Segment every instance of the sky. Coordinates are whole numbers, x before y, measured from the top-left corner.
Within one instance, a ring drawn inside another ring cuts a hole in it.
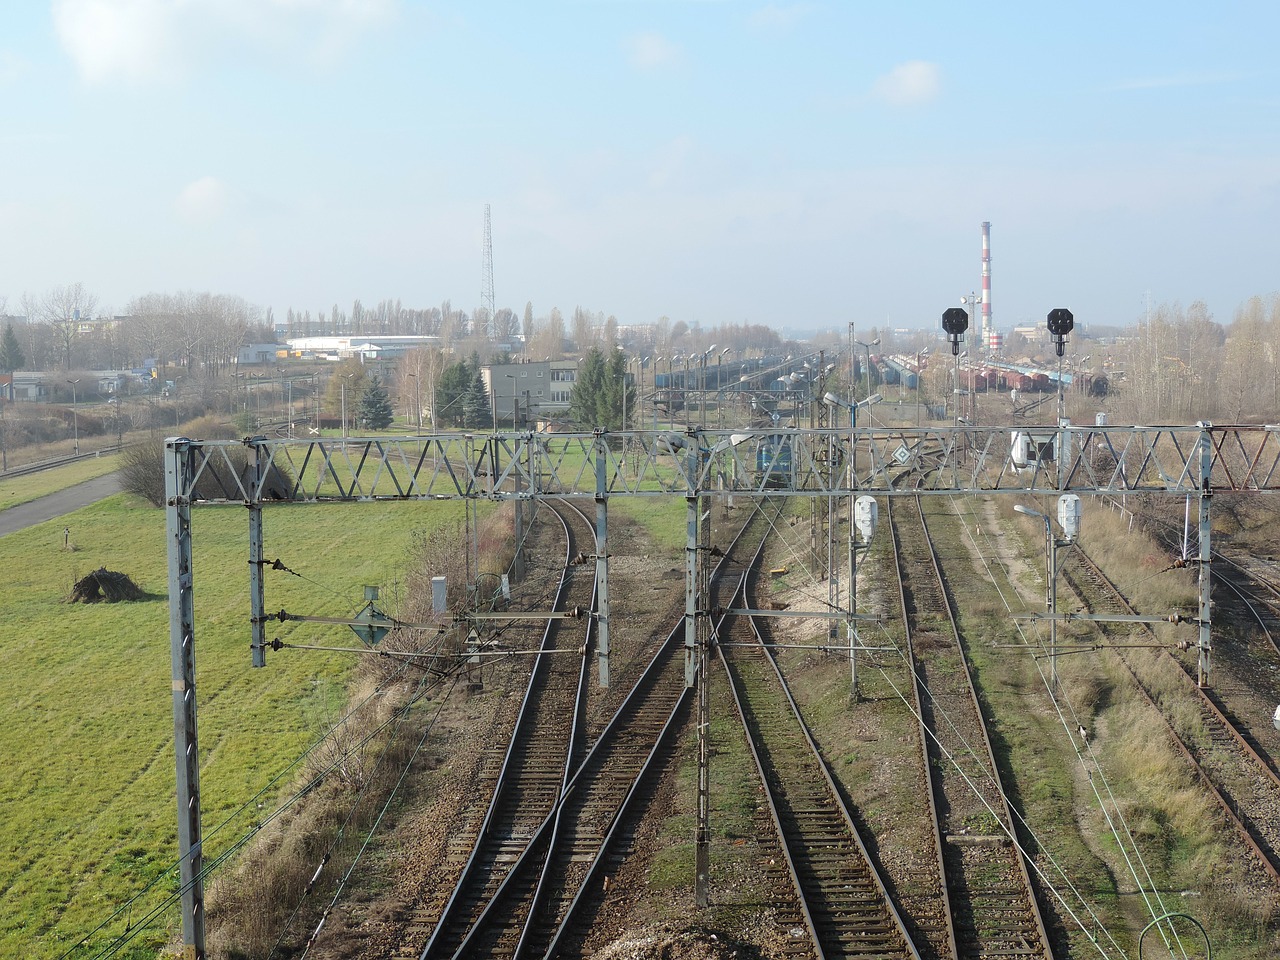
[[[938,326],[942,311],[980,287],[981,222],[992,222],[992,318],[998,329],[1043,321],[1050,308],[1069,307],[1080,324],[1132,324],[1151,305],[1203,302],[1225,324],[1247,298],[1280,292],[1280,3],[1256,2],[1003,3],[710,0],[16,0],[0,7],[0,294],[16,314],[22,297],[79,282],[111,313],[146,293],[191,290],[236,295],[275,315],[398,298],[408,307],[481,305],[484,207],[490,205],[496,306],[570,314],[577,305],[631,322],[760,323],[785,331]]]

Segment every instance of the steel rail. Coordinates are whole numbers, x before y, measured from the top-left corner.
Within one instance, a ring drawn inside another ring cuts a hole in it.
[[[573,936],[582,934],[583,917],[587,904],[602,893],[598,884],[606,860],[616,848],[619,832],[635,799],[642,791],[644,778],[661,772],[652,769],[654,760],[662,744],[661,737],[651,751],[643,767],[628,790],[627,795],[610,825],[564,913],[541,955],[547,960],[558,955],[561,945]],[[761,510],[756,510],[737,532],[729,548],[725,550],[710,578],[712,591],[723,588],[724,582],[733,567],[731,562],[735,551],[761,516]],[[692,691],[687,688],[662,733],[663,738],[674,730],[676,718],[686,707]],[[759,557],[768,534],[783,509],[779,504],[776,516],[769,518],[759,546],[754,549],[753,563]],[[745,585],[746,574],[744,569],[732,582],[731,600],[741,595]],[[719,636],[727,620],[726,615],[721,611],[714,625],[713,636]],[[532,955],[539,955],[535,949]]]
[[[983,922],[983,911],[971,900],[969,914],[975,921],[970,933],[975,942],[966,941],[955,930],[958,955],[965,958],[971,949],[978,949],[983,956],[994,947],[1004,956],[1053,958],[1053,951],[1031,876],[1025,844],[1022,839],[996,762],[985,715],[979,700],[964,639],[956,621],[954,605],[934,547],[920,497],[916,499],[912,518],[917,517],[929,557],[930,585],[940,591],[940,602],[959,663],[965,691],[963,699],[971,711],[981,742],[980,762],[986,765],[997,800],[994,810],[985,799],[982,804],[996,816],[1014,848],[1012,858],[1018,878],[1017,890],[991,890],[995,897],[1014,901],[1016,910],[1026,910],[1030,929],[1024,920],[999,918],[1004,908],[993,905],[989,907],[993,929],[985,932],[978,925]],[[958,868],[946,872],[948,887],[953,890],[966,890],[973,896],[980,892],[971,888],[965,871]],[[949,848],[953,859],[963,859],[959,844],[949,839],[944,842],[944,865],[947,860],[945,853]],[[998,946],[976,942],[987,935],[1008,938]],[[928,730],[930,742],[938,743],[939,729]],[[953,899],[950,914],[953,925],[958,904]],[[911,666],[918,674],[924,669],[918,659]],[[937,701],[937,683],[929,693],[932,701]],[[896,532],[900,530],[898,518],[890,518]],[[900,577],[911,578],[906,568],[900,568]]]
[[[935,781],[930,755],[929,738],[925,720],[923,678],[915,668],[914,631],[906,594],[905,578],[900,573],[895,579],[905,638],[905,659],[911,676],[912,710],[917,718],[921,768],[923,777],[929,818],[932,828],[937,875],[939,882],[939,898],[945,919],[944,932],[946,955],[954,960],[959,957],[950,899],[949,886],[945,881],[946,871],[941,829],[941,819],[937,807],[937,798],[940,787]],[[889,499],[886,506],[891,535],[895,571],[903,571],[904,563],[900,555],[899,539],[893,521],[893,500]]]
[[[548,694],[547,679],[557,658],[539,657],[531,671],[517,719],[510,738],[491,798],[471,853],[420,956],[423,960],[444,955],[446,937],[463,922],[463,911],[475,912],[476,904],[469,899],[467,891],[476,885],[482,863],[491,855],[496,868],[500,850],[510,844],[510,838],[495,837],[495,826],[509,796],[517,789],[515,767],[520,752],[528,749],[537,707]],[[577,677],[572,721],[565,745],[564,769],[572,762],[574,747],[579,741],[581,722],[581,703],[585,684],[587,658],[585,654],[595,622],[594,618],[588,618],[582,658]],[[558,609],[568,591],[573,567],[570,561],[577,551],[572,527],[564,515],[553,507],[551,512],[561,523],[565,538],[565,549],[561,574],[552,607]],[[555,649],[558,620],[549,620],[543,632],[540,650],[550,652]],[[585,524],[586,518],[579,511],[575,511]],[[539,731],[541,740],[546,731]]]
[[[1224,793],[1226,786],[1215,780],[1191,747],[1173,725],[1165,711],[1125,657],[1118,653],[1119,659],[1129,673],[1142,696],[1161,718],[1179,751],[1191,764],[1204,786],[1217,801],[1224,816],[1253,852],[1263,870],[1276,882],[1280,884],[1280,856],[1235,801]],[[1244,736],[1187,671],[1185,666],[1170,654],[1167,649],[1163,651],[1178,665],[1178,673],[1198,694],[1202,717],[1220,726],[1228,735],[1224,742],[1234,745],[1245,761],[1263,773],[1273,789],[1280,790],[1280,778],[1249,744]],[[1107,599],[1124,609],[1133,610],[1127,600],[1115,585],[1082,549],[1071,553],[1090,578],[1094,579],[1109,595]],[[1060,572],[1084,605],[1090,606],[1091,602],[1074,579],[1068,562]],[[1149,632],[1151,626],[1143,624]]]
[[[780,847],[817,957],[897,957],[921,959],[857,826],[803,717],[787,682],[755,618],[745,621],[755,638],[755,647],[736,645],[730,653],[722,646],[717,649],[779,840]],[[754,704],[742,667],[763,660],[764,683],[777,686],[763,704]],[[796,766],[807,767],[807,775],[782,777],[778,762],[785,762],[788,735],[799,737],[791,754]],[[779,717],[788,729],[767,737],[760,707],[772,704],[778,707]],[[804,797],[804,780],[819,780],[813,810],[795,809],[794,801]],[[748,604],[758,569],[754,564],[748,575]]]
[[[535,922],[550,928],[556,919],[531,908],[535,902],[545,902],[551,878],[546,866],[556,855],[551,848],[551,835],[561,833],[565,807],[581,808],[590,792],[599,788],[611,790],[619,783],[616,773],[611,777],[604,771],[612,759],[616,763],[634,763],[641,749],[628,740],[640,738],[645,756],[651,756],[663,730],[667,730],[677,714],[686,709],[692,690],[684,684],[679,655],[683,649],[684,619],[682,615],[578,767],[554,810],[548,814],[456,951],[454,957],[489,956],[502,953],[494,938],[502,938],[498,928],[510,928],[513,921],[518,925],[517,942],[509,947],[506,956],[540,956],[541,947],[526,930]],[[628,795],[633,792],[639,772],[633,767],[624,784]],[[719,578],[733,549],[720,559],[713,577]],[[609,822],[616,821],[621,800],[606,812]],[[539,874],[537,881],[520,877],[531,870]],[[582,877],[569,886],[582,889]],[[603,839],[597,849],[597,856],[604,850]],[[547,933],[557,936],[553,927]],[[644,716],[653,718],[641,723]]]

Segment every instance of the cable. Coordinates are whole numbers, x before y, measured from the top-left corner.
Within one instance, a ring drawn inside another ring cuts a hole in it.
[[[1086,775],[1101,811],[1106,819],[1127,867],[1153,919],[1169,912],[1160,901],[1158,888],[1142,856],[1141,852],[1111,787],[1101,767],[1090,743],[1086,739],[1083,744],[1106,791],[1110,804],[1099,794],[1097,784],[1086,766],[1085,769]],[[1077,730],[1085,729],[1074,706],[1068,698],[1055,696],[1050,678],[1046,676],[1037,658],[1035,665],[1059,719],[1062,724],[1082,766],[1086,765],[1072,734],[1072,728],[1062,713],[1064,703]],[[961,520],[961,527],[964,534],[968,538],[988,571],[989,576],[1008,612],[1013,612],[1008,599],[1000,589],[987,561],[987,554],[969,533],[968,525]],[[997,561],[1006,580],[1016,593],[1015,582],[996,551]],[[1014,620],[1015,628],[1026,642],[1027,637],[1020,623]],[[1067,876],[1059,868],[1059,872],[1075,894],[1080,896]],[[952,502],[952,510],[959,516],[959,508]],[[1130,848],[1137,860],[1137,867],[1130,857]],[[1150,885],[1151,894],[1148,896],[1146,883]],[[1151,897],[1155,898],[1156,906],[1152,906]],[[1040,641],[1039,648],[1044,651],[1044,644]],[[1115,826],[1118,818],[1121,827]],[[1142,877],[1138,876],[1140,866]],[[1020,815],[1019,820],[1025,824]],[[1127,838],[1129,846],[1125,846]]]
[[[245,802],[204,835],[202,841],[205,845],[250,808],[261,797],[329,740],[335,731],[350,720],[363,706],[376,697],[385,694],[387,689],[411,665],[406,662],[332,725],[316,740]],[[65,960],[91,937],[129,910],[150,890],[181,866],[180,858],[173,862],[109,916],[62,954],[59,960]],[[337,765],[349,757],[354,750],[360,749],[388,723],[390,718],[355,745],[352,751],[338,758],[301,788],[280,807],[257,825],[247,836],[251,836],[288,809],[300,798],[315,788]]]
[[[1052,891],[1063,908],[1081,930],[1085,932],[1103,957],[1110,956],[1089,932],[1088,928],[1072,907],[1035,862],[1030,853],[1021,843],[1012,827],[993,809],[976,784],[957,759],[941,742],[937,735],[929,729],[923,718],[884,667],[880,667],[881,675],[946,759],[951,763],[966,785],[988,812],[1013,845]],[[943,707],[932,696],[925,683],[891,635],[886,631],[890,644],[894,646],[907,668],[908,672],[924,692],[930,693],[930,699],[938,714],[947,718],[948,723],[964,745],[966,750],[985,775],[991,776],[985,765],[955,728]],[[1105,931],[1106,927],[1076,890],[1071,887],[1098,928]],[[1010,811],[1037,841],[1035,833],[1010,804]],[[1107,938],[1123,957],[1124,953],[1108,932]],[[995,787],[1007,803],[1009,801],[996,781]],[[1057,865],[1051,854],[1045,851],[1052,864]],[[1040,850],[1045,850],[1044,844],[1039,844]]]
[[[442,711],[444,705],[443,700],[437,707],[436,715],[427,725],[395,784],[389,793],[377,816],[367,832],[365,839],[348,868],[336,886],[333,896],[322,912],[321,917],[306,945],[301,956],[305,958],[314,944],[330,914],[367,849],[419,754]],[[273,957],[279,945],[279,940],[269,956]]]

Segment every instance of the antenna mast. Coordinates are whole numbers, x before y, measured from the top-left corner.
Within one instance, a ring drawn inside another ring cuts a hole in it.
[[[489,339],[497,339],[493,268],[490,210],[490,205],[486,203],[484,209],[481,307],[486,313],[484,320]]]

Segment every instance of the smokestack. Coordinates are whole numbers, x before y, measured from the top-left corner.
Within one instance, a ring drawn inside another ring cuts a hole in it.
[[[984,352],[990,349],[992,331],[991,322],[990,263],[990,222],[984,221],[981,226],[982,232],[981,278],[982,284],[981,304],[982,308],[982,325],[981,329],[982,343],[982,348]]]

